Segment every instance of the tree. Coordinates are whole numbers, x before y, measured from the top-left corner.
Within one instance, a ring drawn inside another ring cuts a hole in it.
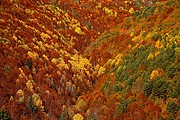
[[[172,113],[174,116],[176,114],[180,107],[179,106],[178,104],[177,106],[177,102],[176,104],[173,100],[169,102],[167,106],[167,111],[168,113]]]
[[[154,85],[153,83],[152,94],[153,98],[154,97],[166,99],[167,96],[169,91],[168,92],[169,88],[169,84],[166,80],[162,79],[158,80],[155,80]]]

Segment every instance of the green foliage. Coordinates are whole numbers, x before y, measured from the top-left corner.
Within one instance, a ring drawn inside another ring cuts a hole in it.
[[[11,73],[11,70],[9,66],[7,65],[4,66],[4,70],[5,70],[9,73]]]
[[[167,97],[168,93],[169,91],[170,93],[171,86],[170,88],[170,83],[168,83],[168,81],[166,79],[162,78],[160,79],[155,79],[149,82],[144,84],[144,93],[146,97],[149,97],[150,95],[154,98],[166,99],[168,96]]]
[[[116,79],[121,82],[124,82],[126,80],[128,81],[126,82],[128,86],[132,86],[133,82],[134,83],[138,76],[137,71],[140,75],[144,73],[140,71],[142,70],[138,70],[138,67],[141,65],[149,65],[147,64],[146,63],[146,59],[150,51],[150,47],[148,44],[147,46],[138,48],[139,49],[135,50],[123,58],[124,61],[120,67],[120,69],[117,69],[115,72]]]
[[[3,109],[0,109],[0,120],[10,120],[10,117],[7,111]]]
[[[115,115],[118,115],[123,113],[126,112],[126,109],[128,106],[129,105],[133,102],[137,100],[133,97],[128,98],[130,99],[125,99],[123,96],[121,104],[119,104],[116,110]]]
[[[98,39],[98,43],[97,41],[95,46],[102,44],[108,40],[111,39],[109,40],[114,40],[117,36],[118,34],[119,36],[120,32],[116,30],[113,30],[109,32],[104,32]]]
[[[129,23],[130,22],[130,18],[126,18],[126,21]]]
[[[144,30],[142,33],[142,37],[146,37],[147,34]]]
[[[112,91],[119,92],[123,90],[123,87],[122,87],[120,82],[117,81],[115,84],[110,85],[110,91]]]
[[[153,85],[152,92],[152,96],[155,97],[162,98],[166,98],[167,96],[167,95],[169,88],[169,83],[165,80],[161,79],[159,80],[155,80],[154,84]]]
[[[154,11],[156,7],[154,6],[150,6],[148,7],[144,10],[142,14],[144,16],[142,17],[147,17],[153,15]]]
[[[170,66],[173,62],[174,64],[175,58],[175,48],[176,48],[174,44],[171,44],[173,45],[166,47],[168,48],[161,48],[160,51],[160,55],[159,55],[154,59],[156,60],[151,62],[153,67],[156,67],[154,69],[158,68],[162,68],[162,69],[166,70],[168,66]]]
[[[175,65],[170,65],[167,69],[167,74],[169,78],[173,78],[174,76],[174,74],[176,70]]]
[[[180,84],[176,84],[176,85],[171,93],[171,97],[176,98],[177,98],[177,100],[180,95]]]
[[[163,7],[161,6],[158,7],[158,12],[160,13],[163,9]]]
[[[175,120],[175,116],[171,113],[170,113],[167,119],[168,120]]]
[[[58,118],[58,120],[67,120],[68,118],[68,113],[67,108],[64,104],[62,107],[62,111]]]
[[[90,113],[92,114],[88,115],[87,120],[98,120],[97,114],[95,113]]]
[[[161,40],[162,38],[160,34],[156,33],[152,36],[152,37],[153,40],[158,41],[156,40]]]
[[[127,86],[130,86],[130,88],[135,81],[134,77],[131,75],[130,75],[127,81]]]
[[[180,75],[180,70],[179,25],[179,15],[178,0],[160,1],[155,5],[156,0],[116,1],[102,1],[90,0],[83,2],[79,0],[73,1],[74,0],[32,1],[32,0],[24,2],[2,0],[0,16],[4,16],[0,20],[1,26],[0,30],[1,34],[0,42],[1,46],[0,62],[1,60],[0,70],[4,70],[6,74],[2,74],[2,88],[3,104],[7,107],[18,98],[14,96],[20,87],[25,92],[26,96],[19,96],[19,101],[25,100],[28,95],[33,92],[38,92],[38,94],[31,95],[27,100],[27,106],[25,104],[19,107],[14,107],[19,111],[27,107],[33,114],[37,113],[34,119],[47,119],[49,118],[63,120],[72,119],[73,113],[78,118],[84,118],[90,120],[95,120],[101,117],[108,119],[114,115],[122,114],[123,119],[136,119],[132,117],[136,114],[136,118],[142,115],[144,119],[160,119],[159,116],[164,116],[163,111],[170,113],[168,119],[175,119],[177,111],[179,110],[180,92],[180,85],[179,81]],[[10,119],[7,111],[0,110],[0,119]],[[136,100],[136,102],[129,107],[138,107],[137,111],[131,112],[134,108],[126,113],[126,107]],[[18,116],[30,118],[35,116],[29,116],[19,115],[22,113],[12,114],[13,120]],[[54,106],[42,106],[48,104],[49,100],[45,100],[49,95]],[[109,63],[106,68],[102,67],[109,58]],[[11,89],[12,85],[17,85],[15,89]],[[24,71],[27,67],[32,71]],[[104,82],[103,78],[110,78]],[[26,83],[26,87],[24,80],[31,81]],[[83,101],[76,100],[82,97]],[[173,98],[174,101],[167,102]],[[149,98],[145,99],[144,94]],[[14,2],[18,2],[17,4],[11,4]],[[11,63],[11,59],[16,63]],[[153,69],[155,73],[151,75]],[[44,111],[44,107],[49,107]],[[48,117],[43,115],[48,113]],[[21,65],[23,60],[24,66]],[[32,68],[36,68],[35,72]],[[26,68],[20,68],[26,66]],[[156,100],[150,100],[151,98]]]
[[[167,112],[169,113],[176,114],[179,109],[179,107],[174,101],[170,101],[167,106]]]
[[[144,86],[144,93],[146,97],[149,97],[151,95],[153,86],[153,81],[149,83],[145,83]]]
[[[91,26],[89,22],[87,21],[83,22],[84,26],[85,24],[87,28],[90,29],[91,29]]]
[[[146,18],[154,14],[154,10],[156,9],[156,6],[148,6],[150,7],[146,7],[140,11],[135,12],[131,15],[134,17],[136,16],[137,17],[138,16],[140,18],[144,18],[145,17]]]
[[[25,63],[25,64],[32,72],[32,64],[31,60],[27,59]]]
[[[108,87],[109,83],[108,79],[104,84],[101,89],[103,90],[103,89]]]
[[[4,38],[0,38],[0,42],[2,42],[6,40]]]
[[[126,112],[126,109],[128,105],[128,99],[127,101],[124,97],[121,103],[122,104],[119,104],[116,111],[116,115],[122,114],[122,113]]]
[[[58,120],[67,120],[68,117],[66,116],[68,116],[67,113],[68,112],[63,111],[61,114],[61,116],[60,114]]]
[[[28,104],[29,109],[33,111],[33,112],[37,112],[38,108],[34,105],[34,100],[32,96],[32,94],[29,99]]]
[[[173,0],[171,0],[167,2],[166,5],[168,6],[172,6],[176,4],[177,3]]]

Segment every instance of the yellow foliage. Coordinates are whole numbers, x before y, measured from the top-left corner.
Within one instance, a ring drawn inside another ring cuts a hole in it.
[[[82,99],[79,100],[78,98],[78,102],[76,107],[78,111],[79,109],[79,112],[82,108],[87,107],[87,106],[86,102]]]
[[[10,101],[13,101],[14,99],[14,97],[12,95],[10,98]]]
[[[55,34],[53,34],[52,37],[57,40],[58,38],[59,37]]]
[[[159,9],[157,8],[154,10],[154,14],[158,14],[159,13]]]
[[[115,17],[117,16],[117,12],[112,10],[113,9],[110,9],[106,7],[103,8],[103,9],[105,12],[106,13],[112,16],[116,16]]]
[[[47,33],[46,35],[43,31],[40,35],[42,39],[42,40],[46,42],[46,39],[51,38]]]
[[[40,108],[40,110],[44,110],[44,106],[42,106],[42,101],[39,95],[35,93],[32,95],[33,101],[35,106]]]
[[[28,53],[27,53],[29,57],[34,59],[39,57],[38,53],[33,53],[35,52],[28,51]]]
[[[125,55],[121,53],[120,54],[119,53],[113,61],[112,61],[111,65],[115,64],[116,66],[120,64],[121,61],[122,63],[122,57]]]
[[[83,70],[87,70],[86,67],[87,66],[91,66],[91,64],[88,59],[84,58],[83,57],[76,54],[70,58],[72,59],[67,61],[72,65],[72,69],[74,72],[77,71]]]
[[[48,45],[50,44],[46,44],[40,48],[46,47],[51,49],[55,49],[54,48],[53,44]]]
[[[97,64],[94,69],[96,70],[94,71],[98,71],[100,67],[100,66],[101,65]]]
[[[75,27],[75,32],[81,35],[84,34],[85,34],[81,29],[80,27]]]
[[[103,74],[105,71],[107,69],[101,66],[99,69],[97,76],[99,76]]]
[[[24,103],[25,99],[25,97],[23,96],[21,97],[20,97],[18,102],[20,103]]]
[[[112,10],[111,10],[106,7],[104,7],[103,10],[108,14],[112,15],[113,14]]]
[[[105,63],[105,67],[106,66],[112,65],[112,61],[113,61],[115,60],[110,59]]]
[[[57,66],[59,69],[60,70],[64,69],[62,68],[69,69],[68,65],[64,63],[66,62],[62,61],[61,60],[61,64],[60,62]]]
[[[34,13],[34,11],[30,9],[25,9],[25,12],[32,14]]]
[[[48,90],[46,90],[46,94],[48,94],[49,96],[50,92],[49,90]],[[59,89],[59,88],[58,87],[58,89]]]
[[[54,47],[57,48],[59,48],[59,44],[57,43],[55,43]]]
[[[62,22],[61,21],[57,21],[57,25],[61,25]]]
[[[146,35],[145,39],[148,41],[149,40],[151,40],[151,39],[154,34],[154,32],[150,32]]]
[[[131,7],[129,11],[131,14],[134,12],[134,9]]]
[[[58,59],[57,58],[53,58],[51,61],[52,63],[57,64],[58,63]]]
[[[53,35],[53,32],[50,31],[50,30],[46,30],[46,31],[48,34],[45,34],[45,38],[50,38],[50,36],[49,35],[51,35],[52,36]],[[48,34],[50,34],[48,35]]]
[[[68,13],[63,14],[66,16],[64,18],[66,22],[70,22],[70,19]]]
[[[21,97],[22,96],[24,96],[24,92],[20,89],[19,89],[16,94]]]
[[[83,120],[83,116],[80,114],[78,113],[73,116],[73,120]]]
[[[151,80],[159,75],[159,74],[158,70],[153,70],[150,75],[150,78]]]
[[[163,47],[163,44],[162,46],[160,40],[159,40],[157,41],[156,41],[155,45],[156,49],[157,47],[158,49]]]
[[[135,36],[135,32],[133,30],[130,34],[131,38],[133,36]]]
[[[99,8],[103,7],[102,6],[101,3],[98,3],[98,6],[97,4],[96,9]]]
[[[21,78],[25,77],[27,80],[27,78],[25,74],[21,68],[19,68],[20,74],[19,73],[19,78]]]
[[[31,50],[27,44],[23,45],[19,45],[19,47],[21,47],[25,49],[26,50]]]
[[[40,41],[38,42],[37,40],[37,43],[43,51],[47,51],[46,50],[44,46],[42,41]]]
[[[42,57],[46,59],[48,61],[49,60],[47,56],[46,56],[44,53]]]
[[[136,37],[134,32],[129,35],[133,34],[134,38],[132,38],[132,41],[136,42],[140,42],[144,40],[143,36],[141,34],[137,36]]]
[[[35,101],[35,106],[41,106],[42,105],[42,101],[38,99],[39,100]]]
[[[160,53],[158,50],[155,54],[155,56],[158,56]]]
[[[116,18],[118,13],[115,11],[114,12],[114,15]]]
[[[152,59],[154,59],[154,55],[151,53],[150,53],[147,58],[147,60]]]
[[[39,50],[39,46],[34,46],[35,49]]]
[[[26,87],[31,91],[33,91],[33,87],[32,80],[28,80],[26,83]]]
[[[84,34],[86,34],[81,30],[80,26],[80,22],[77,22],[79,21],[73,18],[69,24],[70,28],[70,29],[74,29],[75,32],[81,35]]]
[[[55,64],[56,64],[57,67],[61,70],[65,68],[65,69],[69,69],[68,65],[66,64],[62,58],[54,58],[50,61]]]

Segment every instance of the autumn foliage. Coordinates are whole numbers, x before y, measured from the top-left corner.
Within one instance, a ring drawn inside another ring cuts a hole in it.
[[[0,99],[0,120],[13,120],[20,119],[35,120],[40,119],[49,120],[81,120],[85,119],[90,120],[148,120],[179,119],[180,113],[180,28],[180,4],[179,0],[132,0],[128,1],[124,0],[1,0],[0,3]]]

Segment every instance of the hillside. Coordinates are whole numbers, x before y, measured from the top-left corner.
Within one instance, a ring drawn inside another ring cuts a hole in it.
[[[180,119],[180,0],[161,0],[157,1],[137,0],[128,1],[122,0],[55,0],[2,0],[0,3],[0,88],[0,120],[25,120],[23,119],[33,120],[41,119],[46,120],[130,120],[176,120]]]

